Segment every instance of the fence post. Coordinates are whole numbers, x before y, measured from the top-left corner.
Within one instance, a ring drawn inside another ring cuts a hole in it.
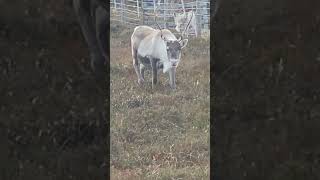
[[[124,11],[123,0],[120,1],[121,5],[121,24],[123,24],[124,20]]]
[[[166,18],[167,14],[167,0],[164,0],[164,7],[163,5],[164,9],[164,25],[166,29],[167,27],[167,16]]]
[[[138,18],[140,18],[139,7],[139,2],[140,1],[136,0],[137,2],[137,8]]]
[[[183,10],[184,14],[186,13],[185,10],[184,0],[181,0]]]
[[[156,0],[153,0],[154,8],[154,21],[156,21]]]
[[[198,13],[198,0],[196,0],[196,13]]]
[[[198,9],[199,7],[198,3],[198,0],[196,0],[196,11],[195,13],[196,17],[195,15],[196,24],[195,31],[198,31],[195,33],[199,36],[201,36],[202,22],[200,18],[201,16],[199,18],[198,13],[199,13]],[[201,5],[200,8],[201,10]],[[200,12],[201,14],[201,11]]]
[[[144,2],[143,1],[145,0],[141,0],[141,4],[142,14],[142,23],[144,26]]]

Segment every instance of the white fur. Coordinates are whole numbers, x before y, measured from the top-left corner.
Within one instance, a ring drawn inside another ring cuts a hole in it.
[[[162,30],[163,38],[161,38],[161,32],[148,26],[139,26],[135,28],[131,38],[131,42],[132,46],[136,46],[138,54],[144,57],[149,56],[160,59],[160,62],[162,62],[164,67],[163,69],[163,73],[166,73],[171,67],[172,69],[172,63],[170,59],[168,58],[165,40],[168,41],[173,41],[177,40],[177,39],[174,34],[169,31],[170,30],[164,29]],[[142,35],[140,37],[140,34],[144,34]]]
[[[190,23],[186,30],[188,33],[191,26],[195,31],[196,38],[198,35],[198,30],[197,26],[196,17],[195,13],[192,11],[188,11],[190,12],[183,13],[179,13],[174,15],[174,20],[176,25],[175,29],[179,32],[181,32],[181,27],[187,28],[186,27],[190,21]],[[191,21],[189,20],[191,19]]]

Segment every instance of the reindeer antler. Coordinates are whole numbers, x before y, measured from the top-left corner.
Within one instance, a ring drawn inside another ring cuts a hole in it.
[[[180,35],[183,37],[185,32],[186,32],[187,29],[190,24],[191,21],[193,17],[194,12],[192,11],[191,17],[189,21],[182,34]]]
[[[156,12],[155,15],[155,21],[161,33],[161,38],[163,34],[162,35],[162,30],[156,19],[157,19],[157,15],[158,16]],[[158,8],[157,6],[156,11]]]

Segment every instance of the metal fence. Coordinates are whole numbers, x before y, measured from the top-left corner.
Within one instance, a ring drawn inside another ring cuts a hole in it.
[[[117,21],[123,24],[131,26],[148,25],[156,28],[155,17],[157,16],[157,21],[161,28],[175,29],[174,13],[181,13],[190,11],[194,11],[196,16],[195,16],[200,35],[208,34],[210,27],[210,0],[110,0],[111,16],[111,21]],[[195,35],[194,29],[190,28],[189,31],[189,35]]]

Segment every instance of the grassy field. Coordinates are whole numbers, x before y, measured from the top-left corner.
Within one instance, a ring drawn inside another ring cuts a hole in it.
[[[155,89],[151,89],[151,76],[150,71],[146,71],[146,83],[141,88],[137,83],[137,78],[133,68],[132,63],[130,44],[130,36],[134,28],[127,28],[123,30],[118,26],[111,26],[111,33],[111,115],[111,179],[209,179],[209,117],[210,93],[209,40],[197,39],[189,40],[187,47],[183,50],[182,59],[177,70],[177,91],[170,90],[168,79],[168,74],[160,73],[160,81]]]

